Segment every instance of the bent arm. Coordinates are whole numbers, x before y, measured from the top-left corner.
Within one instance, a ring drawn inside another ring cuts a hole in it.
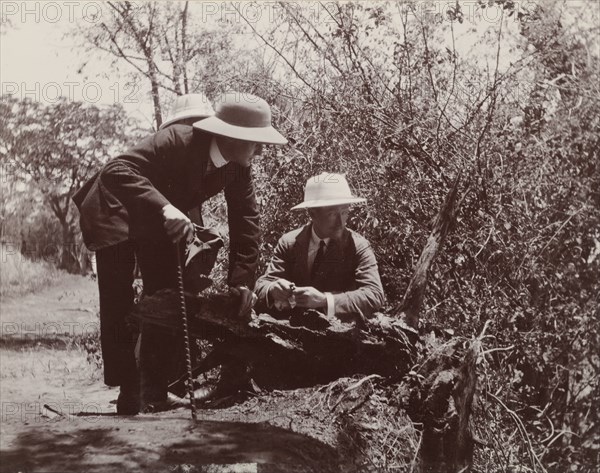
[[[231,163],[231,172],[235,173],[231,181],[225,188],[225,196],[228,208],[228,217],[230,244],[228,282],[230,286],[244,285],[252,289],[255,285],[258,262],[260,235],[260,229],[259,214],[257,206],[254,187],[250,168],[245,168]]]
[[[291,277],[289,269],[291,263],[288,254],[290,250],[289,244],[281,237],[274,250],[273,254],[265,272],[256,282],[255,292],[258,297],[258,301],[268,306],[268,290],[273,282],[281,278],[291,280]]]
[[[385,304],[385,297],[381,281],[375,256],[368,242],[356,241],[357,263],[354,276],[355,277],[356,289],[350,291],[337,293],[333,294],[335,313],[337,315],[343,315],[351,313],[360,313],[366,317],[370,317]]]
[[[169,200],[157,189],[165,184],[167,179],[178,174],[177,170],[181,170],[185,165],[185,148],[187,138],[178,133],[175,127],[170,127],[143,139],[140,143],[107,163],[101,172],[100,181],[104,191],[109,193],[108,199],[113,198],[115,205],[123,205],[134,220],[145,216],[159,214],[162,208],[169,204]]]

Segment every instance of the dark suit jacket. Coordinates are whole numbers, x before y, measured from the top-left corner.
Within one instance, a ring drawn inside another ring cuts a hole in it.
[[[281,237],[275,249],[271,260],[264,275],[257,280],[255,291],[261,303],[265,303],[268,288],[272,281],[282,277],[299,286],[311,286],[321,291],[334,293],[335,315],[358,314],[369,317],[384,305],[385,298],[374,253],[366,239],[354,231],[346,229],[339,241],[331,240],[325,253],[314,280],[311,280],[308,264],[308,250],[312,229],[312,223],[290,232]]]
[[[255,282],[260,235],[259,218],[250,168],[245,168],[232,162],[206,175],[207,165],[210,159],[209,152],[212,136],[186,125],[172,125],[146,138],[125,153],[109,161],[102,170],[82,187],[73,198],[80,212],[80,222],[84,240],[90,250],[96,250],[130,239],[152,239],[165,237],[161,209],[169,203],[185,213],[224,189],[227,204],[230,241],[229,270],[229,285],[245,284],[252,288]]]

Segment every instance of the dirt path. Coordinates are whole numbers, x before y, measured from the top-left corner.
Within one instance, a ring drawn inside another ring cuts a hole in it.
[[[17,338],[35,339],[42,344],[59,336],[74,336],[97,331],[99,327],[97,284],[88,278],[72,275],[62,275],[60,280],[53,286],[37,293],[19,297],[9,298],[1,302],[0,318],[2,330],[0,335],[4,345]]]
[[[301,406],[291,406],[288,413],[269,412],[268,404],[255,399],[243,406],[217,411],[201,411],[199,421],[193,425],[185,408],[165,413],[125,418],[114,416],[117,390],[103,385],[99,371],[86,360],[87,353],[80,345],[81,337],[98,329],[96,283],[82,277],[67,276],[54,286],[38,293],[2,302],[0,316],[2,330],[0,338],[0,396],[2,407],[0,434],[0,472],[44,472],[48,471],[75,472],[152,471],[221,472],[318,472],[337,471],[337,454],[332,448],[306,435],[292,432],[292,423],[302,423]],[[241,422],[249,419],[260,419],[258,423]]]

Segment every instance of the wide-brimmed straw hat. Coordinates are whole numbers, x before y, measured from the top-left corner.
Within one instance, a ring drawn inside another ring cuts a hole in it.
[[[168,120],[167,120],[160,125],[159,130],[179,120],[192,118],[203,119],[215,114],[209,99],[203,94],[197,93],[195,94],[188,94],[176,97],[171,114]]]
[[[194,123],[194,127],[212,134],[258,143],[283,145],[287,143],[286,139],[271,126],[271,112],[270,107],[266,101],[259,97],[249,94],[235,92],[225,94],[217,101],[215,115],[198,122]]]
[[[292,210],[306,208],[324,207],[347,204],[360,203],[366,202],[366,198],[355,197],[352,193],[344,174],[326,173],[325,172],[316,176],[309,178],[305,187],[304,202],[293,207]]]

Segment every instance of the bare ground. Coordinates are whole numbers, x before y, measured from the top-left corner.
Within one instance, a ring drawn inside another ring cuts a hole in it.
[[[116,416],[114,402],[118,391],[103,385],[100,371],[87,360],[88,354],[81,345],[86,337],[98,329],[96,282],[77,276],[66,276],[55,285],[38,293],[2,301],[0,316],[2,331],[0,339],[0,396],[2,407],[0,446],[0,471],[13,472],[63,471],[68,472],[159,471],[214,472],[316,472],[339,471],[343,462],[334,446],[336,442],[334,426],[328,420],[314,415],[316,402],[323,397],[310,396],[315,391],[276,393],[254,397],[220,409],[199,410],[199,420],[193,424],[187,410],[182,408],[165,413],[123,417]]]

